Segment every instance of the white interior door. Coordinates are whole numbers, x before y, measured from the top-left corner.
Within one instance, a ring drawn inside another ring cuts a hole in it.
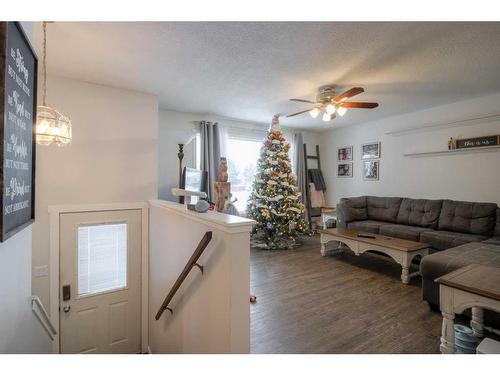
[[[121,210],[116,211],[82,212],[61,214],[60,227],[60,323],[61,353],[140,353],[141,337],[141,210]]]

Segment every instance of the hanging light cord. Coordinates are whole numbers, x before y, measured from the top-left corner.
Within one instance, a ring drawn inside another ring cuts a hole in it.
[[[43,23],[43,106],[46,106],[46,56],[46,33],[47,23],[45,20]]]

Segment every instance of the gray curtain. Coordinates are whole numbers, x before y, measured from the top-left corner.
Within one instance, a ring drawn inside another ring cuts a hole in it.
[[[301,196],[302,201],[305,205],[306,199],[306,185],[307,181],[305,173],[303,141],[303,133],[294,133],[293,143],[294,155],[293,154],[294,160],[294,164],[296,168],[297,183],[299,191],[302,193]]]
[[[200,129],[201,151],[201,169],[208,172],[207,183],[207,193],[209,201],[213,201],[213,197],[214,183],[217,179],[219,159],[220,159],[220,137],[218,124],[206,121],[201,121],[199,125]]]

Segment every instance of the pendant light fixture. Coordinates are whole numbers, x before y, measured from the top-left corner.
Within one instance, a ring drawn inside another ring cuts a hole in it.
[[[37,105],[36,143],[42,145],[47,145],[55,144],[59,146],[64,146],[70,144],[72,140],[72,125],[70,119],[54,108],[50,107],[46,105],[46,91],[47,87],[46,80],[46,34],[47,22],[43,21],[43,100],[42,105]]]

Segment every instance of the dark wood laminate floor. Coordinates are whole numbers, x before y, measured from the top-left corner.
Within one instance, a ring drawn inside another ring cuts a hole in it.
[[[420,278],[412,278],[410,285],[403,285],[400,279],[401,267],[390,259],[368,253],[358,257],[351,253],[322,257],[319,251],[319,236],[302,239],[303,245],[293,250],[269,250],[251,249],[251,292],[257,295],[257,303],[251,305],[251,353],[438,353],[441,327],[441,317],[439,313],[431,312],[421,297]]]

